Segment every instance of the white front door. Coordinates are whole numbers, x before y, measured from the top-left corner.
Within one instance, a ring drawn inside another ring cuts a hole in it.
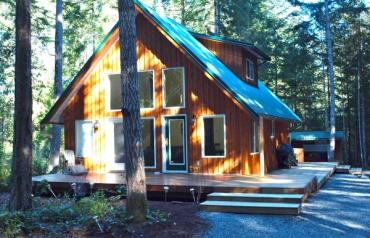
[[[124,138],[123,133],[123,126],[122,119],[113,119],[109,120],[106,124],[107,128],[106,142],[107,154],[107,170],[110,171],[122,171],[125,169],[123,147]]]

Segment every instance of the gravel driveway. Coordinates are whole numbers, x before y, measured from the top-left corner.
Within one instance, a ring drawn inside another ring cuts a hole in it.
[[[370,237],[370,181],[367,177],[359,178],[352,175],[347,175],[337,174],[330,178],[324,187],[304,204],[301,214],[297,216],[263,215],[233,214],[221,213],[201,212],[200,216],[204,218],[210,222],[211,228],[207,232],[204,237],[213,237],[211,238],[224,237],[228,238],[237,237],[297,237]]]

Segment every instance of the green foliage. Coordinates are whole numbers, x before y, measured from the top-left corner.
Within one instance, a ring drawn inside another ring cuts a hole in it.
[[[0,228],[1,234],[2,234],[6,237],[17,237],[20,233],[21,235],[22,230],[24,227],[24,220],[25,218],[23,213],[19,212],[3,212],[0,216]]]
[[[92,196],[83,198],[79,201],[76,203],[76,207],[77,211],[78,211],[85,214],[86,216],[91,218],[96,216],[101,217],[105,216],[108,213],[113,211],[113,207],[110,204],[107,199],[104,195],[103,191],[96,191],[98,192],[92,194]]]

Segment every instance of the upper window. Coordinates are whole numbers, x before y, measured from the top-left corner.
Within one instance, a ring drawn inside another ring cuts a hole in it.
[[[153,108],[154,106],[154,71],[150,70],[152,71],[147,71],[139,72],[138,75],[139,85],[140,103],[140,107],[143,108]]]
[[[202,157],[222,157],[226,156],[226,136],[225,115],[215,115],[213,116],[203,116],[203,134]]]
[[[121,108],[122,103],[121,86],[120,75],[118,74],[112,74],[114,75],[109,75],[109,80],[110,98],[109,109],[112,110],[120,110]]]
[[[250,136],[251,134],[251,153],[254,153],[259,152],[259,126],[257,121],[256,120],[252,120],[251,123],[251,131]]]
[[[251,60],[247,59],[246,61],[247,71],[247,78],[248,80],[252,80],[253,82],[254,78],[254,64]]]
[[[143,71],[138,73],[139,93],[140,104],[140,108],[154,108],[154,71]],[[120,74],[113,74],[109,76],[109,88],[110,92],[109,99],[110,99],[109,108],[111,110],[120,110],[121,108],[122,102],[121,87]]]
[[[163,96],[164,98],[164,107],[184,107],[185,105],[185,96],[184,75],[184,69],[182,68],[172,68],[163,70],[164,90]]]

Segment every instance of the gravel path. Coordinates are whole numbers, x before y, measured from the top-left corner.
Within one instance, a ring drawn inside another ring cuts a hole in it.
[[[260,238],[265,237],[327,237],[366,237],[370,238],[370,181],[367,177],[359,178],[352,175],[341,175],[337,174],[330,178],[324,187],[317,193],[309,199],[308,203],[304,203],[302,213],[298,216],[262,215],[215,213],[201,212],[200,216],[208,220],[212,226],[207,232],[204,237],[216,238],[221,237],[231,238],[235,237],[239,238],[244,237],[256,237]]]

